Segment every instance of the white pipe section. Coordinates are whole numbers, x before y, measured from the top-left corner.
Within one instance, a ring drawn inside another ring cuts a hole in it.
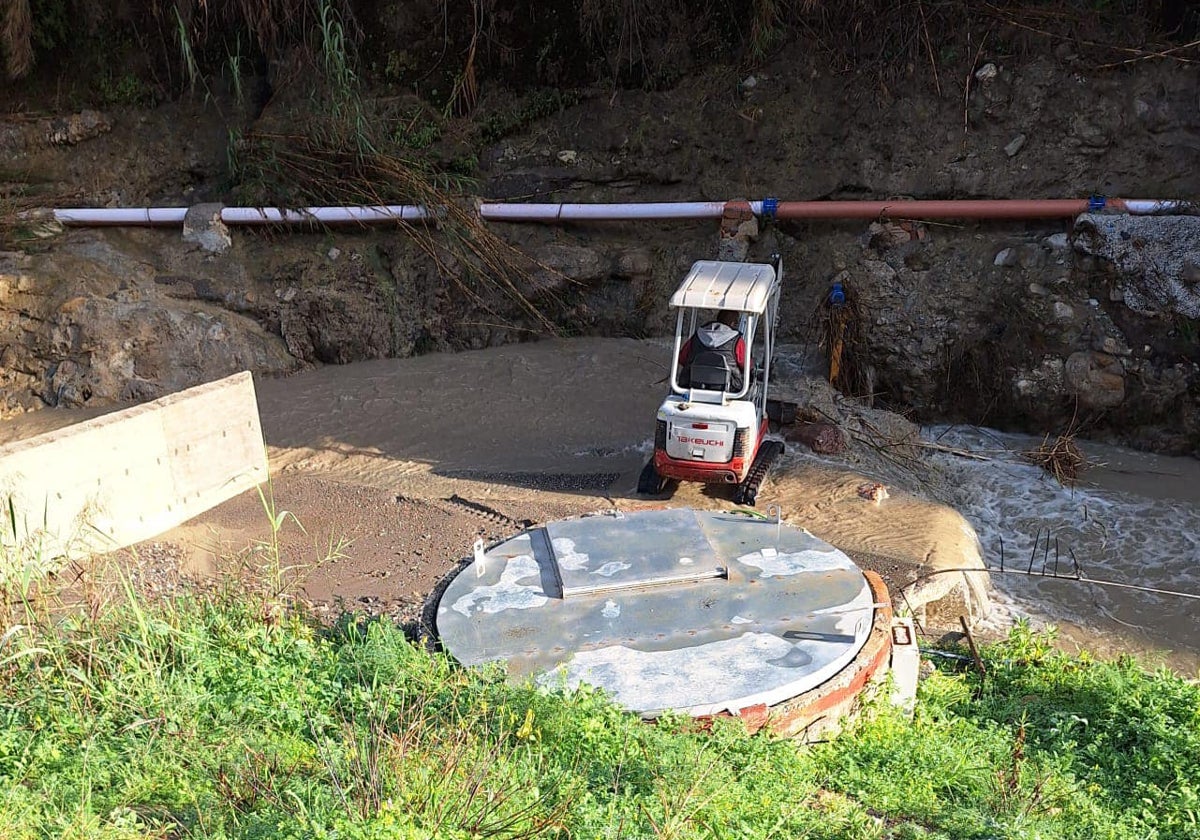
[[[1195,212],[1196,206],[1195,202],[1179,200],[1127,199],[1123,201],[1125,210],[1129,213],[1135,215],[1152,215]]]
[[[382,222],[419,221],[434,217],[438,214],[416,205],[390,205],[383,206],[307,207],[293,210],[259,207],[226,207],[221,210],[221,220],[227,224],[309,223],[320,224],[355,223],[365,224]]]
[[[170,208],[97,208],[57,209],[53,211],[54,219],[63,225],[93,226],[114,225],[181,225],[189,208],[168,207]]]
[[[599,204],[522,204],[482,203],[479,208],[481,219],[497,221],[595,221],[721,218],[727,203],[723,201],[705,202],[655,202]]]
[[[392,205],[386,206],[313,207],[284,210],[278,208],[234,207],[221,208],[221,220],[227,224],[309,223],[317,224],[358,223],[362,224],[405,221],[420,221],[438,216],[437,213],[415,205]],[[88,226],[119,225],[167,226],[183,224],[189,208],[183,207],[162,208],[92,208],[58,209],[53,211],[55,220],[65,225]]]

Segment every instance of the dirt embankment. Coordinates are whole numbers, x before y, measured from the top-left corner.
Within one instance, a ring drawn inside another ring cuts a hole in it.
[[[526,121],[478,149],[478,193],[495,198],[576,201],[756,198],[1162,196],[1195,195],[1199,122],[1194,106],[1194,74],[1184,64],[1153,60],[1103,68],[1065,48],[1038,57],[985,47],[961,80],[911,69],[900,84],[883,85],[870,71],[831,71],[795,43],[752,71],[715,66],[667,90],[584,92],[577,103]],[[952,418],[1046,431],[1074,422],[1086,433],[1161,451],[1192,452],[1200,435],[1195,315],[1187,289],[1200,258],[1191,252],[1131,267],[1063,221],[962,224],[783,223],[768,227],[752,255],[781,252],[788,270],[782,329],[792,340],[817,340],[831,283],[843,283],[853,303],[854,338],[847,350],[860,391],[925,419]],[[433,252],[402,232],[253,233],[238,229],[224,253],[211,253],[169,231],[71,231],[0,255],[0,410],[7,414],[41,407],[103,405],[153,397],[242,367],[275,374],[311,365],[493,346],[545,334],[547,328],[486,272],[466,272],[433,233]],[[149,109],[119,108],[68,120],[9,117],[0,139],[0,171],[43,183],[45,193],[92,205],[188,204],[226,198],[229,107],[196,96]],[[645,336],[667,331],[667,292],[692,260],[713,254],[716,231],[705,223],[492,228],[533,262],[515,290],[567,334]],[[259,115],[239,110],[246,132],[296,123],[298,98],[280,87]],[[1186,295],[1154,298],[1129,279],[1163,269]],[[484,84],[475,119],[530,102]]]

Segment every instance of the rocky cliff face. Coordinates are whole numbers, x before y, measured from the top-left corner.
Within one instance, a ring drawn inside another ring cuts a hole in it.
[[[194,294],[181,298],[174,294],[179,286],[159,271],[135,240],[115,234],[82,232],[65,238],[47,253],[0,253],[0,354],[7,412],[47,406],[102,405],[151,399],[243,369],[274,373],[295,369],[296,363],[278,337],[253,318],[226,305],[224,298],[206,300]]]
[[[886,90],[868,75],[833,74],[807,60],[798,48],[752,76],[719,67],[671,91],[610,93],[583,101],[483,151],[478,192],[493,197],[570,201],[758,198],[961,197],[1195,196],[1200,125],[1195,74],[1184,65],[1145,62],[1097,71],[1068,53],[1025,61],[982,55],[970,77],[953,82],[912,73],[909,85]],[[833,281],[853,293],[855,324],[854,354],[875,397],[924,419],[958,419],[1060,432],[1072,420],[1090,434],[1166,451],[1193,451],[1200,440],[1200,353],[1196,345],[1200,229],[1193,219],[1133,220],[1088,215],[1075,222],[939,224],[785,223],[766,227],[751,257],[779,251],[789,272],[782,325],[789,340],[817,341]],[[70,231],[0,255],[0,406],[7,413],[48,405],[109,403],[151,397],[241,368],[279,374],[305,364],[327,364],[524,340],[542,331],[536,320],[486,282],[417,247],[400,231],[259,234],[235,229],[230,249],[215,254],[169,230]],[[148,112],[120,111],[0,131],[0,172],[31,171],[79,204],[189,204],[218,195],[225,151],[212,113],[202,103],[180,102]],[[611,224],[562,228],[495,225],[495,231],[533,259],[523,290],[567,334],[647,335],[669,330],[668,292],[692,260],[716,253],[716,224],[672,223],[659,226]],[[59,122],[75,146],[53,141]]]

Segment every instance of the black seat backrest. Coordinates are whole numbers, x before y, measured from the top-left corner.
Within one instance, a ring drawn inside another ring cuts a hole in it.
[[[730,373],[726,356],[721,353],[713,351],[705,351],[696,354],[689,366],[689,385],[693,388],[716,391],[729,391]]]

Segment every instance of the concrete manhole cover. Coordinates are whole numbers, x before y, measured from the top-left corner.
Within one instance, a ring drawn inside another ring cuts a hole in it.
[[[869,637],[874,613],[873,594],[861,570],[842,552],[802,530],[777,521],[738,513],[676,509],[598,515],[549,523],[484,550],[445,588],[436,610],[437,631],[445,648],[466,666],[502,660],[513,680],[531,679],[547,687],[589,684],[601,688],[627,709],[651,717],[667,709],[700,715],[778,704],[821,685],[852,661]]]

